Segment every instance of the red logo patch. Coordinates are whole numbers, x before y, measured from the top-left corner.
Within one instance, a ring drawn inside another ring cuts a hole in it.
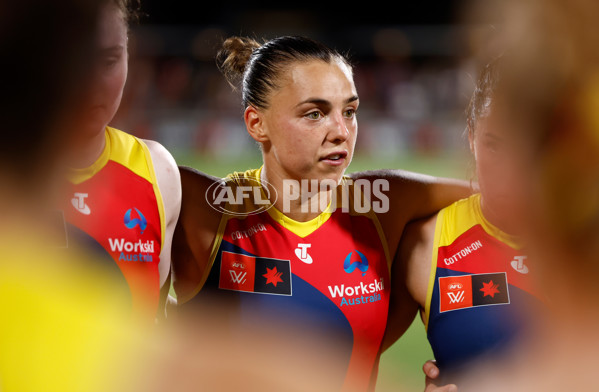
[[[442,277],[439,278],[440,299],[440,312],[471,307],[473,306],[472,301],[472,283],[470,275],[464,276]]]
[[[221,258],[221,267],[219,284],[219,288],[223,289],[250,292],[254,292],[255,266],[255,257],[223,251]]]

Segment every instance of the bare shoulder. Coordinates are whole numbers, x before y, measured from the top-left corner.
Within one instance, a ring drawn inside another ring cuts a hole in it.
[[[220,178],[207,174],[187,166],[179,166],[178,169],[179,169],[184,198],[191,202],[193,201],[198,202],[205,202],[205,194],[209,188],[221,182]],[[201,200],[197,199],[201,196]]]
[[[169,151],[158,142],[151,140],[143,140],[147,147],[150,153],[158,187],[159,188],[164,202],[165,210],[169,222],[175,222],[178,217],[181,203],[182,192],[179,171],[175,160]]]
[[[168,169],[172,170],[176,170],[177,166],[176,162],[172,155],[163,145],[156,141],[146,139],[142,139],[148,148],[152,157],[154,165],[163,166]]]

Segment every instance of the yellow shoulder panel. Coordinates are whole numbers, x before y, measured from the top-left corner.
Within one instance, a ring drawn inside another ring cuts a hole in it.
[[[110,143],[110,159],[126,167],[139,176],[144,178],[149,181],[155,183],[155,179],[148,163],[152,161],[147,148],[144,143],[134,136],[111,127],[107,127],[107,138]]]

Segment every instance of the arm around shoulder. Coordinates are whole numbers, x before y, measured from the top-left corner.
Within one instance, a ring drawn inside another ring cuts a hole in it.
[[[432,249],[436,216],[414,221],[406,226],[399,248],[392,266],[391,290],[390,307],[386,333],[383,344],[385,349],[392,345],[396,340],[402,336],[412,323],[416,314],[420,310],[422,314],[426,304],[431,266]]]
[[[182,201],[180,217],[175,229],[173,239],[172,260],[173,284],[177,298],[178,305],[183,304],[198,292],[210,272],[210,258],[222,216],[220,212],[210,206],[206,200],[206,193],[213,184],[221,180],[191,168],[182,166],[178,169],[181,175],[182,193]]]

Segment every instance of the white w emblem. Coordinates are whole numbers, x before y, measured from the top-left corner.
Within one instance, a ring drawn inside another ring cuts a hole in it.
[[[464,291],[460,291],[458,292],[449,292],[447,293],[450,299],[450,303],[459,303],[463,301],[464,299]]]
[[[247,272],[241,272],[243,271],[237,272],[233,270],[229,270],[230,275],[233,282],[239,284],[245,283],[246,279]]]

